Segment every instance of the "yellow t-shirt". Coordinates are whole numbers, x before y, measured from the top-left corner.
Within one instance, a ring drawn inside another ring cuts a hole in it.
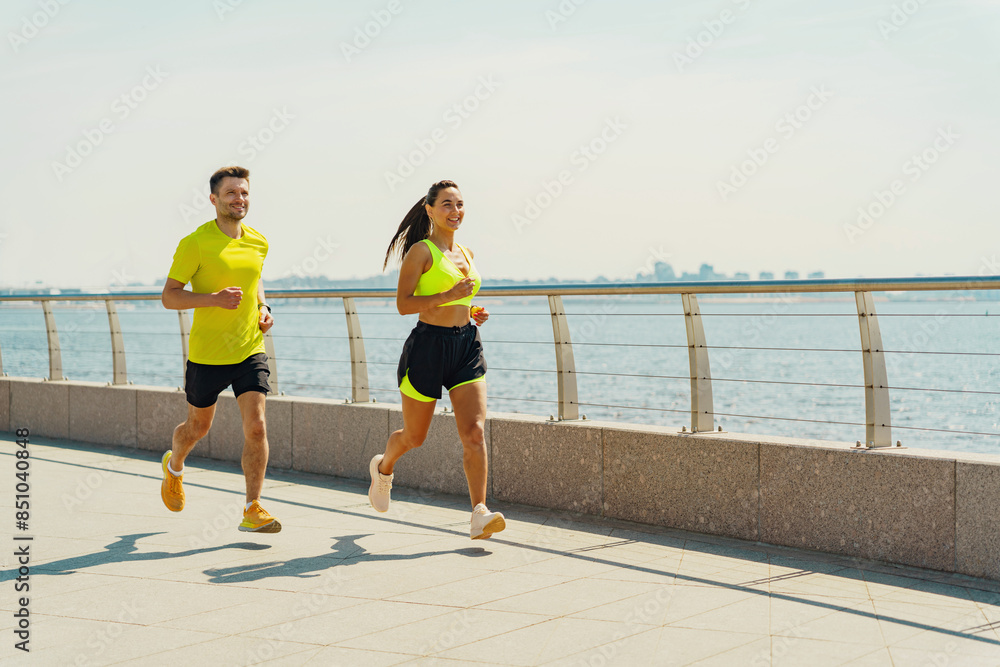
[[[191,234],[183,238],[178,245],[168,277],[186,284],[190,282],[194,293],[213,293],[232,286],[242,287],[243,297],[237,309],[232,310],[216,307],[195,308],[189,342],[189,359],[196,363],[215,365],[240,363],[251,355],[265,352],[264,339],[258,325],[257,289],[269,244],[264,236],[247,225],[242,224],[243,236],[238,239],[232,239],[218,228],[216,221],[212,220],[199,227]]]

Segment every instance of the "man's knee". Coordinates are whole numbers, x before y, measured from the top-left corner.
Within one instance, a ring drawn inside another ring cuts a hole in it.
[[[244,435],[249,440],[258,441],[266,438],[266,421],[262,418],[254,418],[247,420],[244,424]]]
[[[181,427],[191,439],[196,441],[202,439],[208,434],[213,422],[211,417],[206,418],[200,417],[190,417]]]

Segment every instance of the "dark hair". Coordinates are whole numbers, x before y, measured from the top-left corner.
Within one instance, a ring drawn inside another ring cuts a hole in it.
[[[229,166],[218,169],[210,178],[209,184],[211,193],[218,195],[217,187],[222,180],[227,177],[233,177],[243,179],[249,179],[249,170],[243,167],[237,166]]]
[[[447,188],[459,188],[455,182],[448,180],[441,180],[430,187],[426,196],[421,198],[410,210],[403,219],[388,247],[383,267],[384,271],[391,257],[396,254],[401,261],[410,247],[428,237],[431,227],[430,220],[426,212],[425,205],[433,206],[440,191]]]

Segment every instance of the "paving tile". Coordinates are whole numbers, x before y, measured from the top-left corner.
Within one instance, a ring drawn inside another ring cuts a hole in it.
[[[274,625],[250,632],[251,636],[282,641],[286,635],[293,634],[299,642],[323,645],[337,644],[346,640],[382,631],[417,621],[453,612],[454,609],[442,606],[381,601],[366,601],[360,604],[289,621],[272,616],[273,620],[280,621]]]
[[[300,665],[318,652],[321,647],[284,641],[266,640],[245,635],[224,637],[194,645],[167,650],[151,655],[144,656],[141,661],[144,667],[171,667],[188,664],[197,665],[219,665],[232,664],[243,665],[266,664]]]
[[[205,631],[178,630],[118,621],[100,621],[77,618],[38,615],[32,623],[31,654],[33,662],[48,665],[111,664],[124,661],[137,661],[145,663],[145,657],[173,648],[199,645],[220,638],[218,634]]]
[[[607,582],[581,578],[542,589],[504,598],[480,605],[481,608],[541,615],[552,617],[564,616],[639,594],[647,589],[647,585],[629,582],[620,582],[610,587]]]
[[[639,631],[623,627],[618,624],[582,619],[559,618],[545,621],[494,637],[482,640],[442,652],[439,657],[475,660],[482,656],[487,660],[509,665],[540,665],[570,656],[618,640],[621,634],[634,634]]]
[[[869,646],[884,645],[880,623],[873,604],[870,600],[848,600],[824,598],[818,599],[788,599],[772,596],[770,610],[771,634],[787,637],[854,643]]]
[[[538,619],[525,614],[475,609],[463,609],[452,611],[436,616],[340,642],[337,646],[367,650],[383,650],[389,646],[395,651],[422,656],[437,656],[451,649],[508,633],[537,623]]]
[[[243,482],[239,466],[194,458],[185,479],[190,501],[182,514],[166,512],[158,496],[159,466],[155,453],[83,445],[61,446],[56,441],[34,445],[33,554],[31,589],[32,648],[40,664],[211,664],[349,665],[643,665],[929,665],[1000,664],[1000,585],[982,580],[656,528],[638,529],[623,522],[503,505],[510,527],[489,541],[469,541],[467,499],[402,489],[386,516],[371,511],[363,482],[281,471],[269,477],[264,500],[285,526],[277,535],[238,533]],[[0,596],[0,633],[13,629],[12,599]],[[7,587],[16,574],[10,555],[0,555],[0,583]],[[21,664],[19,657],[0,650],[0,664]]]
[[[316,653],[296,664],[306,667],[328,667],[332,665],[341,665],[355,667],[389,667],[393,665],[413,664],[413,656],[399,653],[392,652],[390,647],[382,651],[361,650],[335,646],[327,646],[319,649]]]
[[[450,605],[463,608],[481,605],[504,599],[525,593],[550,588],[571,579],[567,577],[510,572],[492,572],[476,577],[474,587],[462,581],[437,586],[431,590],[422,590],[397,596],[392,599],[400,601]]]

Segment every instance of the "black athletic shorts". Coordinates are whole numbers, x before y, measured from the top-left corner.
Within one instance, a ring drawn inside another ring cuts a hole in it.
[[[248,391],[257,391],[266,395],[271,389],[268,382],[269,372],[266,353],[257,353],[236,364],[214,365],[196,363],[188,360],[185,377],[185,389],[188,403],[198,408],[206,408],[215,404],[220,393],[231,385],[237,397]]]
[[[442,385],[450,391],[460,385],[484,380],[487,368],[478,327],[471,323],[461,327],[441,327],[418,322],[404,344],[397,370],[397,378],[401,391],[406,395],[421,401],[440,400]]]

